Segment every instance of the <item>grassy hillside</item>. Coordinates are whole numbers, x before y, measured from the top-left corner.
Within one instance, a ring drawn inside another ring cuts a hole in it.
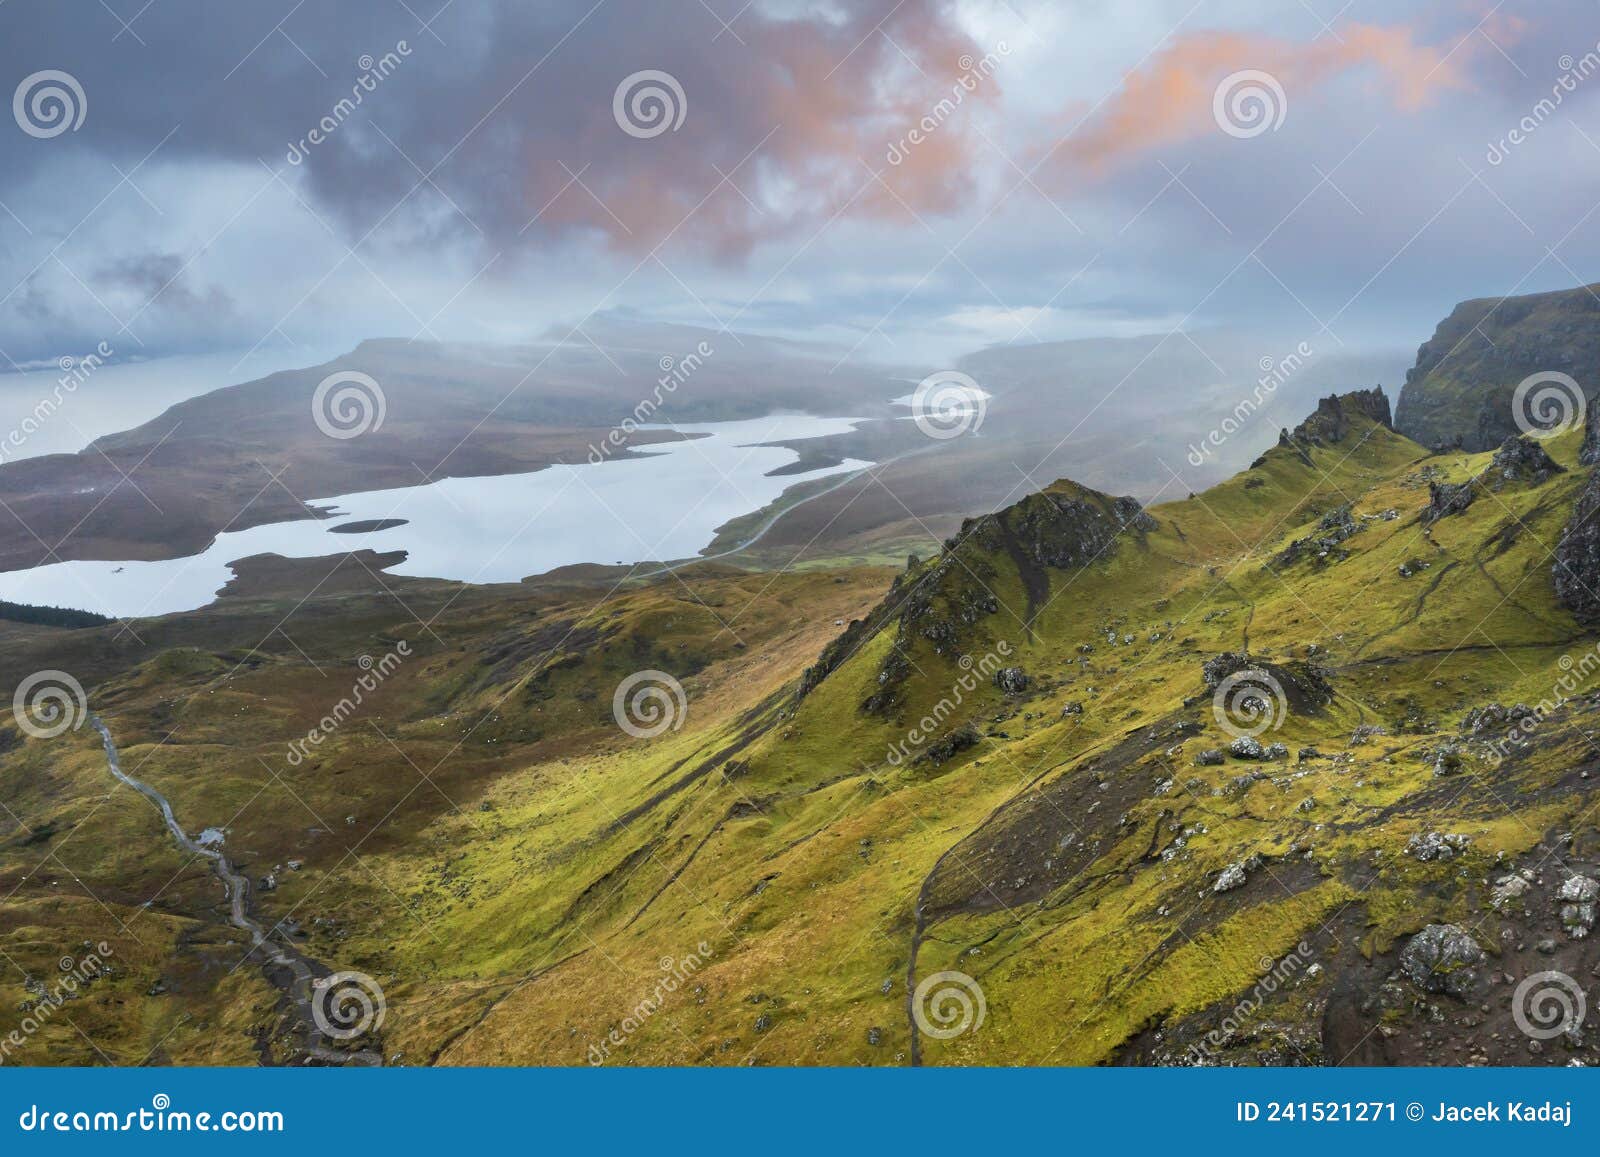
[[[140,627],[138,642],[100,630],[18,628],[4,661],[13,679],[47,664],[79,673],[131,772],[168,794],[188,831],[225,827],[229,853],[276,884],[255,902],[321,963],[370,973],[385,993],[384,1055],[402,1064],[951,1064],[1533,1062],[1600,1059],[1581,1035],[1530,1049],[1511,1018],[1515,982],[1546,968],[1585,978],[1600,956],[1563,929],[1556,889],[1600,862],[1589,794],[1596,637],[1555,600],[1549,559],[1584,481],[1576,433],[1543,444],[1564,471],[1508,478],[1487,454],[1430,454],[1349,399],[1324,410],[1245,473],[1192,498],[1147,510],[1064,481],[959,530],[942,551],[899,574],[866,567],[759,576],[700,566],[638,586],[474,589],[427,583],[281,606],[266,595]],[[90,731],[36,739],[0,729],[0,798],[16,822],[0,849],[13,996],[80,941],[108,941],[117,965],[20,1054],[37,1063],[290,1061],[279,994],[223,919],[216,880],[173,850],[149,801],[111,781]],[[644,669],[670,673],[685,691],[681,727],[638,739],[616,726],[613,690]],[[1442,993],[1407,974],[1401,953],[1434,923],[1458,924],[1487,955]],[[412,654],[303,761],[286,754],[375,659],[405,641]],[[1513,743],[1486,704],[1552,701],[1565,674],[1568,699]],[[1480,478],[1465,512],[1424,522],[1434,485]],[[1229,746],[1266,709],[1262,759]],[[1258,698],[1227,699],[1239,676],[1254,678]]]

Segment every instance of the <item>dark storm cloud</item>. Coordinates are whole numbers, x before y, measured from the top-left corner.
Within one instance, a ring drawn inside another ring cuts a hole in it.
[[[89,104],[86,122],[71,138],[40,140],[18,133],[0,133],[0,172],[15,179],[68,143],[132,163],[159,144],[162,161],[190,158],[256,161],[304,173],[316,207],[358,235],[386,219],[413,189],[459,208],[431,227],[521,246],[567,231],[600,232],[621,248],[644,251],[675,230],[727,253],[823,221],[847,205],[854,215],[901,210],[895,196],[926,212],[955,209],[970,191],[961,130],[953,128],[910,159],[891,192],[870,180],[858,157],[880,165],[883,147],[959,76],[962,55],[982,54],[930,0],[865,0],[814,17],[769,15],[757,4],[724,26],[702,4],[626,0],[548,4],[449,4],[434,18],[432,0],[415,7],[425,26],[398,2],[221,6],[196,0],[158,0],[125,31],[104,11],[40,0],[16,0],[0,10],[0,75],[9,85],[40,69],[60,69],[79,79]],[[628,135],[613,116],[613,93],[624,78],[643,69],[671,74],[688,104],[680,128],[648,139]]]
[[[1356,0],[1326,27],[1309,6],[1238,0],[1142,0],[1138,5],[1022,0],[756,0],[565,0],[542,4],[380,0],[222,5],[191,0],[109,0],[129,29],[98,3],[0,2],[0,98],[37,71],[60,69],[80,82],[89,106],[81,128],[42,140],[0,121],[0,351],[23,361],[115,336],[143,352],[388,333],[514,340],[618,307],[665,319],[822,335],[901,362],[905,350],[1270,319],[1292,339],[1326,321],[1337,334],[1414,342],[1460,297],[1557,287],[1590,278],[1600,258],[1598,76],[1580,78],[1550,113],[1538,103],[1600,43],[1600,9],[1586,0],[1499,4],[1462,0]],[[1212,86],[1236,69],[1266,69],[1285,87],[1289,113],[1279,128],[1247,140],[1224,134],[1213,121]],[[629,135],[614,119],[613,96],[624,77],[647,70],[668,74],[684,93],[682,124],[657,136]],[[1530,115],[1537,129],[1496,164],[1487,150]],[[969,88],[959,84],[986,59],[999,65]],[[932,124],[914,147],[901,148],[912,128]]]

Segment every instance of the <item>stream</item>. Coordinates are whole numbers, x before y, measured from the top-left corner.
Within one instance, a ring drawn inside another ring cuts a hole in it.
[[[124,772],[110,730],[98,716],[90,715],[88,720],[102,738],[110,774],[149,799],[161,812],[166,828],[176,844],[186,853],[206,858],[224,887],[229,904],[229,923],[250,934],[252,954],[259,952],[264,959],[267,977],[291,1002],[302,1031],[304,1052],[310,1057],[332,1064],[382,1065],[382,1054],[374,1050],[344,1050],[330,1047],[314,1015],[313,991],[316,980],[331,974],[329,969],[305,956],[290,944],[272,938],[260,922],[251,915],[251,891],[248,877],[234,866],[221,851],[189,837],[177,819],[169,800],[152,786]]]

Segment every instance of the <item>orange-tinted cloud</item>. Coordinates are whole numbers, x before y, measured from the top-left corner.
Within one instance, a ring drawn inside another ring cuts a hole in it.
[[[1041,152],[1057,176],[1101,175],[1121,161],[1145,151],[1218,132],[1212,100],[1223,78],[1244,70],[1262,71],[1274,78],[1284,94],[1285,120],[1324,85],[1347,74],[1363,74],[1403,113],[1427,105],[1442,90],[1468,88],[1467,66],[1485,44],[1456,37],[1444,46],[1419,43],[1409,27],[1350,24],[1305,43],[1252,34],[1201,32],[1180,38],[1125,80],[1122,88],[1097,109],[1071,117],[1061,126],[1064,135]],[[1258,109],[1263,115],[1276,116],[1276,102],[1272,109]]]
[[[981,146],[971,118],[1000,97],[1006,62],[997,46],[980,47],[951,23],[943,6],[931,0],[871,0],[852,7],[843,26],[826,21],[762,19],[754,8],[737,28],[744,43],[705,49],[700,29],[679,51],[700,56],[667,67],[682,79],[689,109],[680,129],[643,140],[628,139],[613,122],[609,103],[592,99],[588,130],[558,153],[542,141],[529,148],[525,201],[544,229],[595,229],[620,249],[644,253],[667,237],[724,257],[738,256],[763,240],[790,234],[802,238],[836,218],[886,218],[916,227],[915,216],[955,212],[971,201],[974,159]],[[581,161],[589,165],[579,186],[571,178]]]

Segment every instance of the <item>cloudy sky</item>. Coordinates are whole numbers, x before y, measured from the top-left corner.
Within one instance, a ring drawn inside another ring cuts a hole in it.
[[[825,339],[864,357],[923,365],[986,344],[1242,327],[1328,348],[1418,344],[1456,301],[1600,280],[1600,6],[1592,0],[996,0],[541,0],[269,0],[244,6],[189,0],[11,0],[0,5],[0,89],[14,96],[0,139],[0,366],[25,366],[107,344],[122,356],[338,345],[374,335],[506,342],[583,334],[596,319],[640,318]]]

